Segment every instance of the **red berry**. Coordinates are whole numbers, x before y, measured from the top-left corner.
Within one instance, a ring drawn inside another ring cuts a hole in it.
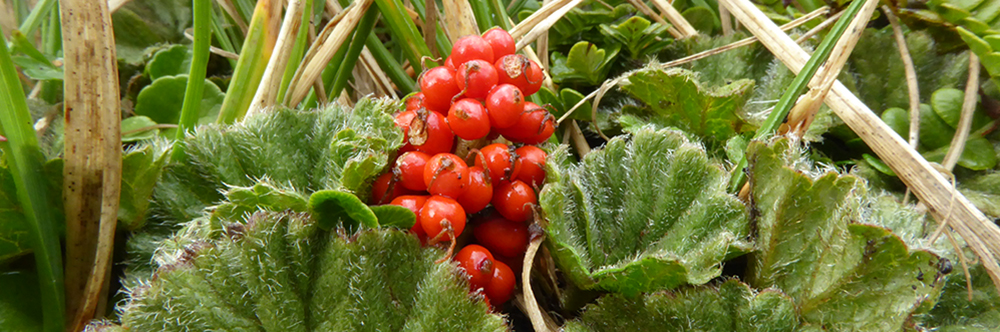
[[[513,293],[515,288],[516,277],[514,273],[508,265],[498,260],[493,261],[494,272],[490,282],[484,288],[484,292],[487,297],[491,299],[493,305],[500,306],[508,301]]]
[[[490,44],[493,51],[494,58],[499,59],[505,55],[514,54],[516,45],[514,40],[508,32],[500,28],[496,27],[485,32],[482,37]]]
[[[405,110],[410,111],[415,111],[418,109],[425,107],[424,102],[424,94],[421,92],[417,92],[410,95],[405,98]]]
[[[373,205],[389,204],[394,198],[404,195],[412,194],[417,192],[406,189],[395,180],[391,172],[383,174],[376,179],[372,186],[372,195],[369,199]],[[389,191],[391,187],[391,192]]]
[[[486,207],[491,201],[493,193],[493,187],[484,170],[480,165],[469,168],[469,184],[466,191],[456,199],[463,207],[468,214],[477,213]]]
[[[533,102],[525,101],[524,108],[517,121],[512,127],[504,128],[498,130],[504,137],[512,141],[530,144],[537,144],[549,138],[554,132],[554,127],[555,119],[550,113]],[[530,141],[533,143],[526,143]]]
[[[458,202],[453,199],[447,197],[436,195],[429,197],[420,212],[419,223],[429,238],[436,238],[440,241],[447,241],[452,238],[446,227],[451,229],[451,234],[457,236],[463,232],[466,224],[466,215],[464,210]]]
[[[492,47],[489,42],[480,36],[476,35],[468,35],[461,38],[454,43],[450,57],[454,65],[459,66],[471,60],[477,59],[486,61],[491,63],[495,62]]]
[[[524,96],[520,90],[516,86],[509,84],[501,84],[492,89],[487,96],[485,103],[488,111],[492,126],[496,128],[506,128],[515,125],[524,109]]]
[[[532,206],[537,205],[537,198],[532,188],[522,181],[516,180],[512,182],[502,182],[496,189],[491,202],[498,212],[506,218],[512,221],[519,222],[527,221],[531,218],[532,212]]]
[[[446,58],[444,65],[445,66],[453,70],[457,70],[457,67],[455,66],[451,56],[450,56]]]
[[[450,106],[452,99],[461,91],[458,87],[456,80],[456,71],[445,66],[439,66],[426,71],[419,77],[419,86],[425,97],[424,102],[426,107],[437,112],[445,113]]]
[[[480,149],[473,165],[483,167],[489,177],[494,188],[502,181],[516,178],[521,168],[521,161],[516,156],[512,149],[505,144],[499,143],[495,143],[486,146]]]
[[[431,156],[425,153],[417,151],[411,151],[403,154],[397,159],[393,171],[399,179],[399,183],[408,189],[418,191],[426,191],[427,187],[423,180],[423,173],[427,162]]]
[[[539,187],[544,184],[545,176],[545,161],[547,154],[541,149],[531,145],[518,148],[515,151],[521,161],[521,169],[516,179],[524,182],[533,187]]]
[[[452,198],[456,198],[460,196],[465,192],[469,182],[469,172],[468,167],[464,161],[456,155],[449,153],[439,153],[430,158],[425,166],[423,174],[423,180],[427,187],[428,192],[432,194],[446,196]]]
[[[425,195],[403,195],[405,196],[400,196],[392,200],[390,204],[407,208],[415,214],[419,219],[420,212],[429,197]],[[426,234],[423,229],[423,228],[419,222],[415,222],[415,224],[411,227],[410,231],[423,241],[426,239]]]
[[[488,93],[498,82],[498,75],[496,69],[490,62],[474,59],[460,65],[457,71],[457,83],[460,90],[464,91],[464,96],[477,99],[484,99]]]
[[[468,278],[471,290],[475,290],[487,287],[493,279],[495,261],[492,254],[485,248],[479,245],[471,244],[463,248],[455,255],[454,260],[458,263],[458,267],[464,271]]]
[[[520,88],[526,96],[531,95],[538,91],[541,87],[544,77],[540,66],[533,61],[521,55],[515,54],[511,54],[498,59],[494,64],[499,74],[499,84],[512,84]]]
[[[420,109],[416,111],[405,111],[397,115],[395,119],[395,124],[404,130],[406,144],[400,151],[407,151],[418,150],[429,154],[433,154],[451,151],[454,141],[454,135],[445,121],[444,116],[436,112],[427,111],[426,109]]]
[[[516,222],[508,220],[499,215],[488,216],[485,221],[477,226],[473,231],[473,233],[478,243],[482,245],[498,255],[509,257],[517,257],[525,252],[529,241],[529,236],[526,224],[522,222]]]
[[[479,101],[469,98],[463,98],[452,104],[446,119],[449,126],[456,136],[468,140],[475,140],[486,136],[490,131],[490,121],[486,109]]]

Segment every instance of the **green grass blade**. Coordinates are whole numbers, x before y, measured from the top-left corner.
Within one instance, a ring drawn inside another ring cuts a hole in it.
[[[851,3],[842,16],[834,25],[791,84],[789,89],[784,93],[761,127],[757,131],[753,139],[757,141],[773,134],[785,119],[798,98],[806,89],[808,83],[822,64],[827,60],[834,46],[864,4],[865,0],[856,0]],[[740,159],[733,171],[729,191],[734,193],[740,190],[747,177],[743,170],[747,167],[748,163],[745,153]]]
[[[389,51],[375,35],[369,35],[366,44],[379,66],[386,74],[389,78],[404,95],[411,93],[417,89],[415,82],[403,69],[401,64],[397,61]]]
[[[371,34],[373,28],[379,16],[379,11],[368,10],[364,15],[356,27],[353,40],[351,42],[350,46],[347,50],[343,61],[339,62],[339,67],[334,77],[329,95],[331,99],[339,95],[347,84],[348,78],[350,78],[357,61],[358,60],[368,38]]]
[[[493,27],[495,24],[492,18],[491,8],[485,2],[481,1],[471,1],[469,2],[476,20],[479,30],[483,32]]]
[[[225,20],[224,14],[213,11],[211,23],[212,23],[212,31],[216,41],[221,49],[234,53],[238,53],[238,51],[227,32],[222,26],[219,20]],[[237,60],[230,59],[226,58],[234,69],[237,64]]]
[[[403,50],[405,56],[414,68],[419,68],[421,65],[421,60],[424,56],[431,57],[432,54],[428,46],[423,42],[423,38],[415,24],[406,14],[405,8],[401,0],[375,0],[375,3],[385,19],[383,21],[389,28],[394,39]],[[429,61],[429,65],[434,66]]]
[[[28,16],[21,24],[18,29],[27,36],[32,36],[34,32],[41,24],[43,20],[48,18],[50,13],[55,7],[57,0],[39,0]]]
[[[56,225],[60,222],[46,199],[47,195],[42,174],[44,158],[37,141],[23,90],[8,49],[6,43],[0,43],[0,81],[0,101],[6,108],[0,112],[0,135],[6,136],[6,142],[0,142],[7,165],[14,176],[17,197],[33,231],[34,255],[39,276],[45,331],[63,332],[65,322],[65,301],[62,256],[59,237],[56,231]]]
[[[280,9],[272,12],[272,6],[276,0],[263,0],[258,3],[251,21],[243,47],[240,52],[231,82],[222,105],[217,123],[230,124],[242,119],[246,113],[261,80],[274,47],[281,17]]]
[[[194,128],[197,123],[200,113],[199,107],[202,99],[209,55],[209,50],[211,39],[211,0],[193,0],[193,19],[194,29],[193,54],[179,122],[176,137],[178,141],[183,140],[188,131]],[[174,145],[172,154],[172,158],[180,158],[184,157],[183,145]]]
[[[497,26],[501,27],[503,29],[508,31],[512,28],[511,21],[506,10],[500,0],[488,0],[490,7],[492,11],[493,15],[496,15],[498,22]]]

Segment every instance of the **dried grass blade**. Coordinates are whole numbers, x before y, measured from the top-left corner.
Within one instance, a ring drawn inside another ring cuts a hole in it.
[[[891,25],[904,67],[908,90],[909,104],[910,124],[908,136],[908,140],[911,147],[916,148],[919,142],[919,129],[920,125],[919,116],[919,105],[920,101],[918,81],[916,75],[915,67],[903,34],[900,23],[895,15],[888,6],[882,6],[882,11],[886,16]]]
[[[302,26],[303,13],[307,1],[301,0],[290,0],[277,39],[273,52],[266,67],[246,115],[256,114],[268,107],[274,106],[289,59],[296,45],[297,37]]]
[[[555,0],[543,6],[538,10],[509,30],[512,37],[517,40],[516,49],[518,50],[535,41],[540,34],[548,30],[552,25],[568,12],[584,1],[582,0]]]
[[[979,79],[980,63],[979,59],[974,53],[970,52],[969,69],[969,76],[966,85],[962,107],[958,124],[950,146],[942,162],[942,166],[949,171],[953,170],[959,159],[963,151],[971,129],[974,112],[978,103]]]
[[[651,0],[652,4],[659,9],[669,22],[675,26],[679,31],[682,39],[697,36],[698,32],[670,3],[664,0]]]
[[[61,15],[65,56],[64,105],[65,135],[63,195],[66,220],[66,293],[68,320],[68,329],[78,331],[96,314],[102,291],[107,286],[118,211],[121,180],[121,155],[119,90],[116,52],[110,13],[105,1],[67,0],[61,3]]]
[[[374,0],[358,0],[352,4],[350,9],[346,9],[344,18],[323,38],[317,38],[310,50],[310,55],[315,48],[315,55],[307,57],[305,65],[301,66],[289,86],[289,92],[286,96],[285,104],[290,107],[297,105],[306,97],[314,82],[322,73],[323,69],[328,65],[333,56],[350,35],[360,21],[361,17]]]
[[[453,43],[463,36],[470,35],[476,35],[480,34],[475,15],[468,1],[464,0],[442,0],[443,8],[445,16],[444,22],[448,32],[450,33],[449,38]]]

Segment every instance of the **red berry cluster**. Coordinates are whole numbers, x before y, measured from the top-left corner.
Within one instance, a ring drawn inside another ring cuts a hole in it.
[[[469,279],[472,291],[481,290],[488,303],[499,305],[508,301],[515,287],[516,274],[528,242],[527,225],[537,204],[536,189],[544,183],[546,152],[534,146],[549,139],[555,128],[554,118],[547,110],[524,99],[540,89],[543,74],[537,63],[515,53],[514,40],[505,30],[494,28],[479,36],[466,36],[457,41],[444,66],[429,69],[422,74],[419,80],[421,90],[406,99],[406,110],[396,115],[395,124],[406,132],[406,143],[389,172],[379,177],[373,186],[372,204],[391,204],[405,207],[417,214],[417,221],[411,231],[427,244],[449,241],[453,244],[466,228],[468,214],[480,213],[472,232],[477,243],[465,246],[454,257]],[[496,139],[499,135],[521,146],[516,148],[503,143],[494,143],[471,151],[465,159],[454,154],[455,137],[467,140]]]

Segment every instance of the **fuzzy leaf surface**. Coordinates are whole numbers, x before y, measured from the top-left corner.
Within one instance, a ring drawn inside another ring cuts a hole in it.
[[[721,274],[721,261],[730,255],[743,252],[749,245],[745,242],[749,229],[743,205],[724,190],[729,177],[721,166],[710,161],[703,148],[688,141],[682,132],[669,129],[657,130],[647,128],[636,131],[630,138],[615,137],[603,149],[592,151],[580,164],[568,164],[566,149],[555,150],[547,163],[547,184],[540,194],[539,202],[549,222],[544,227],[549,236],[546,242],[557,264],[573,283],[582,288],[620,292],[633,297],[637,293],[673,288],[683,284],[702,284]]]
[[[153,278],[143,285],[130,289],[129,298],[121,309],[121,324],[126,329],[144,331],[232,330],[261,331],[337,331],[360,330],[407,331],[504,331],[506,327],[501,316],[489,314],[483,302],[469,295],[467,283],[456,273],[454,263],[434,263],[443,253],[438,249],[421,247],[419,240],[404,231],[385,229],[363,231],[347,235],[342,228],[325,232],[306,214],[290,212],[257,212],[245,223],[228,223],[222,239],[196,242],[178,251],[174,260],[161,265]]]
[[[1000,297],[982,265],[969,266],[972,279],[973,299],[969,301],[965,275],[961,273],[957,273],[946,281],[942,295],[937,304],[925,317],[924,324],[929,327],[937,327],[937,331],[951,332],[956,331],[995,331],[1000,330]]]
[[[280,109],[246,119],[243,123],[232,126],[214,125],[201,127],[184,141],[186,162],[168,165],[154,193],[154,203],[164,218],[178,222],[190,220],[200,215],[202,209],[215,204],[223,198],[220,192],[229,186],[250,187],[265,178],[277,188],[294,191],[305,197],[320,189],[338,189],[357,195],[364,200],[369,192],[370,181],[386,166],[390,153],[402,146],[402,133],[393,125],[392,111],[396,106],[392,102],[361,99],[352,110],[333,105],[316,110],[304,111]]]
[[[676,68],[666,69],[648,68],[634,73],[620,85],[623,90],[647,105],[640,114],[626,114],[619,118],[623,128],[637,128],[649,123],[665,126],[675,127],[694,134],[706,141],[711,146],[722,146],[730,137],[754,129],[737,114],[746,102],[754,85],[752,80],[738,80],[726,85],[713,88],[702,86],[694,72]]]
[[[126,229],[132,230],[140,228],[145,224],[147,212],[152,194],[169,154],[164,145],[146,145],[127,152],[123,157],[122,165],[121,190],[118,218],[121,225]]]
[[[823,327],[831,331],[898,331],[924,301],[933,302],[939,293],[945,273],[939,270],[945,261],[925,250],[912,250],[895,234],[883,227],[856,223],[858,207],[858,195],[863,195],[866,189],[858,178],[830,172],[820,174],[814,179],[800,171],[788,166],[800,157],[787,140],[778,140],[771,146],[758,142],[752,143],[749,148],[751,193],[755,208],[760,214],[757,223],[757,248],[750,261],[749,283],[759,289],[772,287],[780,289],[793,298],[804,322]]]
[[[717,286],[705,285],[646,295],[633,299],[617,294],[609,294],[584,308],[581,317],[567,323],[564,330],[568,332],[585,331],[648,331],[652,330],[671,331],[776,331],[792,331],[799,323],[792,300],[779,291],[771,289],[757,293],[745,284],[735,280],[728,280]]]

